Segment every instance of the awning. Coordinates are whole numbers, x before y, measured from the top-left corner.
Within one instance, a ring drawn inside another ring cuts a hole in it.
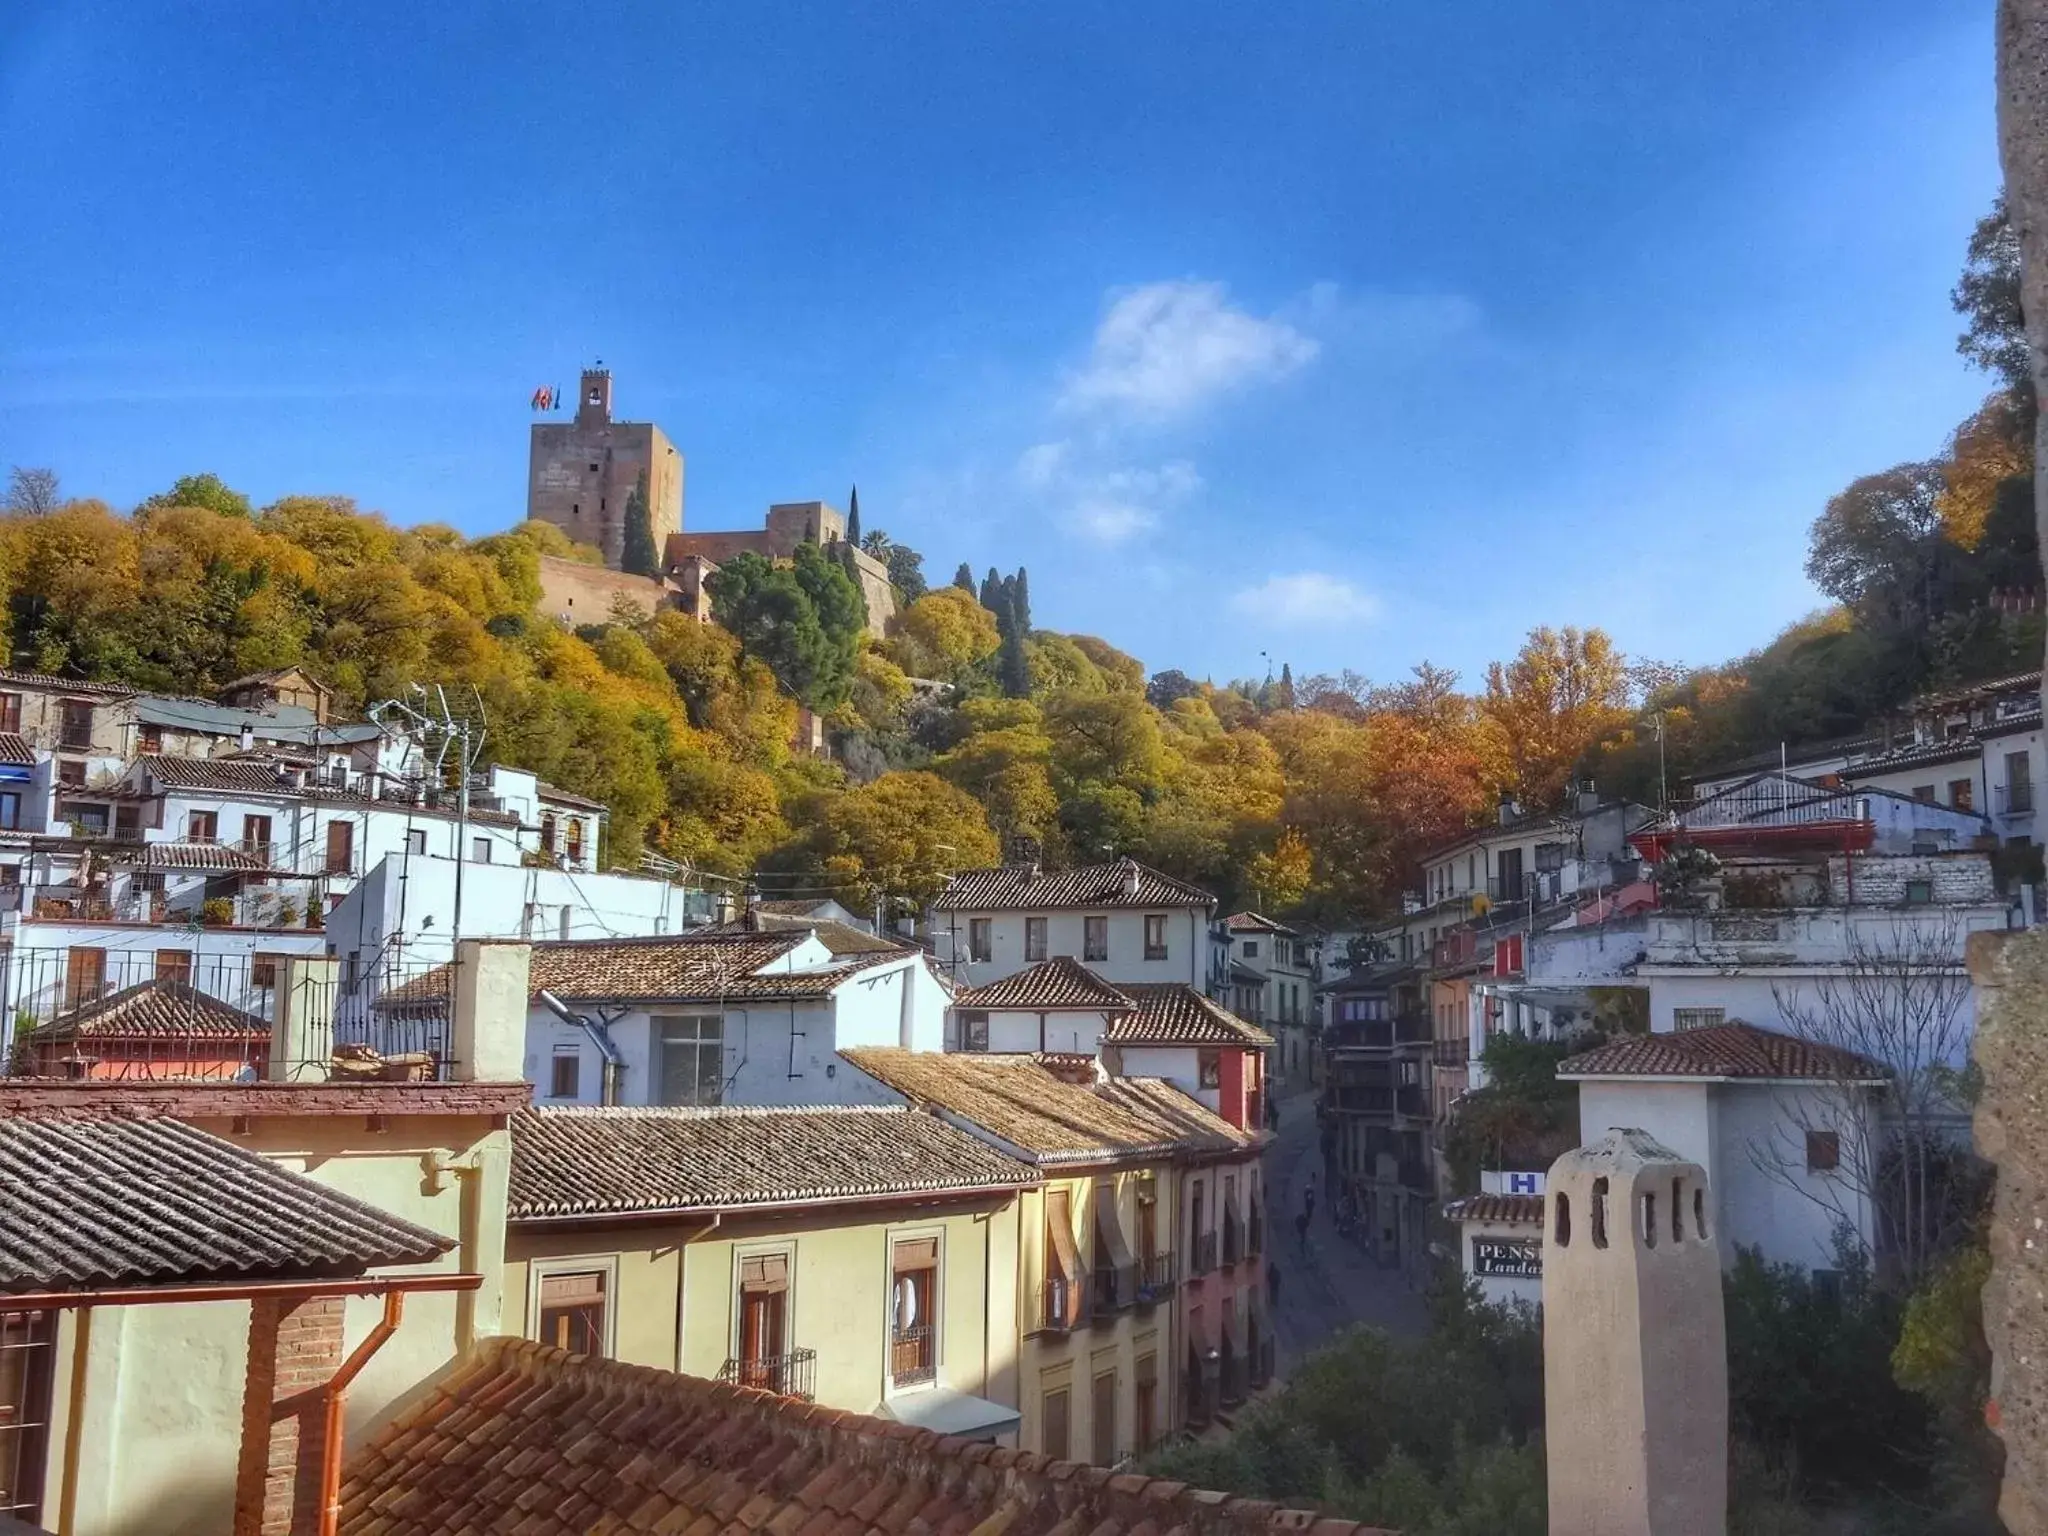
[[[944,1435],[983,1440],[1016,1429],[1020,1423],[1019,1410],[948,1388],[935,1386],[886,1399],[874,1411],[874,1415]]]

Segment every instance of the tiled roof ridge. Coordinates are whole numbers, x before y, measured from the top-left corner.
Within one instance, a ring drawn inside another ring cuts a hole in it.
[[[1682,1076],[1754,1080],[1883,1081],[1891,1075],[1881,1063],[1848,1049],[1732,1019],[1693,1029],[1625,1036],[1558,1063],[1558,1076]]]
[[[778,1116],[838,1116],[906,1115],[923,1112],[909,1105],[822,1104],[787,1106],[747,1105],[719,1105],[715,1106],[536,1104],[531,1112],[544,1117],[575,1118],[664,1118],[700,1120],[763,1118]]]
[[[1444,1218],[1453,1221],[1467,1220],[1542,1226],[1544,1219],[1544,1196],[1532,1194],[1505,1194],[1484,1193],[1448,1202],[1443,1208]]]
[[[531,941],[534,949],[565,950],[619,947],[643,947],[682,943],[702,944],[781,943],[785,951],[801,944],[808,930],[756,931],[706,931],[723,925],[707,925],[697,929],[686,929],[676,933],[571,939],[543,939]]]
[[[760,1499],[804,1507],[806,1494],[823,1480],[816,1467],[846,1468],[922,1485],[932,1500],[944,1500],[990,1536],[1007,1531],[1152,1531],[1188,1536],[1256,1536],[1260,1533],[1308,1533],[1312,1536],[1395,1536],[1392,1532],[1267,1501],[1193,1488],[1182,1482],[1053,1458],[771,1394],[762,1390],[594,1357],[582,1357],[530,1340],[493,1336],[478,1341],[459,1368],[419,1406],[380,1429],[354,1458],[360,1465],[416,1433],[431,1434],[467,1385],[496,1374],[597,1399],[622,1401],[653,1415],[710,1408],[730,1424],[692,1449],[690,1460],[701,1469],[719,1468],[722,1448],[746,1455]],[[380,1502],[345,1487],[343,1530],[369,1530]],[[774,1462],[762,1454],[761,1439],[744,1425],[784,1442]],[[511,1408],[526,1394],[492,1393]]]

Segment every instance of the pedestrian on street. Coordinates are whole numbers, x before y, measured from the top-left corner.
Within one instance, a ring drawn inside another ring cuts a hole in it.
[[[1267,1266],[1267,1280],[1269,1295],[1269,1306],[1276,1306],[1280,1290],[1281,1274],[1276,1261],[1269,1258]]]

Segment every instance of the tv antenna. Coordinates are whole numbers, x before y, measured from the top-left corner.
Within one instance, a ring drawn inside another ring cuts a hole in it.
[[[456,800],[455,890],[450,929],[451,948],[460,942],[469,821],[470,785],[488,735],[487,714],[479,691],[473,686],[450,693],[443,685],[410,684],[404,697],[384,700],[370,706],[365,713],[382,729],[390,731],[393,718],[403,723],[421,750],[424,771],[420,778],[437,789],[448,789],[452,777]]]

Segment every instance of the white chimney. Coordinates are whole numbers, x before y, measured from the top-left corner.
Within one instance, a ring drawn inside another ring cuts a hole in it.
[[[253,726],[246,721],[242,724],[239,736],[239,748],[244,752],[252,751],[254,744]]]
[[[1135,860],[1127,858],[1122,861],[1121,876],[1121,888],[1125,899],[1135,899],[1139,893],[1141,876],[1139,867]]]

